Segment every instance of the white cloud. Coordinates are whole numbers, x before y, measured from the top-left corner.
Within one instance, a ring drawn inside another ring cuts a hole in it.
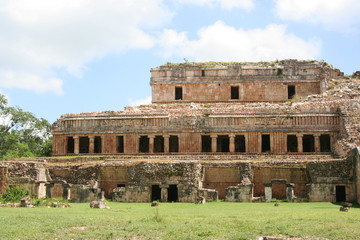
[[[146,105],[151,104],[152,100],[152,97],[150,96],[147,97],[143,99],[140,99],[136,100],[128,99],[128,101],[130,105],[131,106],[135,106]]]
[[[254,61],[293,58],[302,59],[312,59],[319,56],[321,48],[321,42],[317,39],[304,40],[292,34],[286,32],[286,27],[283,25],[269,25],[263,29],[254,29],[250,30],[236,29],[220,21],[199,30],[197,40],[189,40],[185,32],[179,33],[173,30],[165,30],[160,37],[161,54],[166,58],[173,56],[190,58],[196,61],[207,61],[211,60],[220,61]]]
[[[314,23],[320,23],[325,24],[328,28],[337,30],[346,31],[353,31],[357,28],[356,25],[360,24],[359,11],[360,13],[360,1],[356,0],[274,0],[276,5],[275,8],[276,13],[279,17],[283,19],[296,20],[302,20]]]
[[[219,6],[224,9],[229,10],[233,9],[234,8],[241,8],[247,10],[251,10],[254,6],[255,5],[253,0],[179,0],[176,2],[184,4],[192,4],[199,5],[211,7],[215,7]]]
[[[0,87],[12,87],[23,88],[39,92],[53,92],[57,94],[62,94],[62,80],[56,76],[55,70],[64,69],[69,74],[80,77],[87,64],[108,54],[118,54],[131,49],[147,49],[153,47],[156,41],[153,37],[146,33],[144,29],[152,29],[160,27],[171,19],[172,13],[167,7],[162,4],[162,0],[111,0],[107,1],[97,0],[90,1],[84,0],[35,0],[31,1],[23,0],[3,0],[0,6],[0,30],[1,34],[0,41]]]

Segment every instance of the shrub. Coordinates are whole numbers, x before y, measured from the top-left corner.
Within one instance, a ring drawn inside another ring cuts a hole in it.
[[[1,195],[0,200],[0,201],[5,203],[10,202],[18,202],[23,198],[30,195],[30,191],[23,186],[19,185],[12,185],[7,188],[5,193]]]

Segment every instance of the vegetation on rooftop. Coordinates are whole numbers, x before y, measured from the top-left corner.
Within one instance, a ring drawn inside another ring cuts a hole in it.
[[[286,60],[265,61],[253,62],[241,62],[231,61],[227,62],[217,61],[197,62],[190,62],[185,59],[184,58],[185,61],[181,63],[176,63],[168,62],[164,65],[161,66],[172,67],[192,67],[190,66],[197,67],[205,68],[220,67],[225,67],[235,65],[247,65],[262,66],[269,67],[274,66],[278,63],[284,61],[288,61]],[[303,62],[314,63],[318,61],[314,60],[295,60],[298,62]]]

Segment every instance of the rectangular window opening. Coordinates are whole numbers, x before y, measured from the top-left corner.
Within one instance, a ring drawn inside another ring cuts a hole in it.
[[[345,186],[336,186],[336,202],[345,202],[346,200],[346,190]]]
[[[142,153],[148,153],[149,151],[149,140],[148,136],[141,136],[139,140],[139,152]]]
[[[87,137],[80,137],[79,140],[79,153],[89,153],[89,138]]]
[[[178,136],[170,136],[169,141],[169,152],[179,152],[179,141]]]
[[[266,134],[262,135],[262,137],[261,148],[262,152],[269,152],[271,151],[270,142],[270,136],[269,134]]]
[[[314,140],[314,136],[312,135],[304,135],[303,138],[303,152],[315,152]]]
[[[182,100],[183,98],[183,96],[182,87],[175,87],[175,100]]]
[[[201,76],[204,77],[205,75],[205,70],[201,70]]]
[[[124,153],[124,136],[117,136],[117,153]]]
[[[331,140],[330,135],[326,134],[320,136],[320,151],[323,152],[331,152]]]
[[[288,85],[288,99],[293,99],[294,97],[296,92],[295,91],[295,86],[293,85]]]
[[[164,151],[164,140],[163,136],[155,136],[154,141],[154,153],[163,153]]]
[[[96,136],[94,139],[94,153],[101,153],[102,151],[101,138],[100,136]]]
[[[229,152],[229,136],[227,135],[219,135],[217,138],[217,152]]]
[[[246,148],[245,137],[244,135],[238,135],[236,136],[235,137],[235,152],[246,152]]]
[[[287,152],[298,152],[298,145],[297,136],[295,135],[288,135],[287,138]]]
[[[151,197],[151,201],[160,201],[161,199],[161,189],[159,185],[152,185]]]
[[[201,140],[202,152],[211,152],[211,139],[210,135],[203,135],[202,137],[201,135]]]
[[[74,153],[74,138],[72,137],[68,137],[67,140],[67,153]]]
[[[239,99],[239,88],[238,86],[235,86],[231,87],[231,99]]]

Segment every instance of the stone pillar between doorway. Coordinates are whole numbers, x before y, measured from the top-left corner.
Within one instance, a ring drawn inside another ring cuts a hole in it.
[[[94,153],[94,136],[89,136],[89,153],[92,154]]]
[[[164,137],[164,153],[169,153],[169,143],[170,135],[166,135],[162,136]]]
[[[235,153],[235,134],[230,134],[229,137],[229,149],[230,153]]]
[[[211,138],[212,143],[211,141],[211,147],[212,153],[216,153],[217,149],[217,135],[212,135],[210,136]]]
[[[154,151],[154,139],[155,137],[156,136],[152,135],[147,136],[149,137],[149,153],[153,153]]]
[[[79,154],[79,136],[75,136],[73,137],[74,141],[74,154]]]
[[[168,190],[169,186],[167,185],[163,185],[159,186],[161,187],[161,202],[167,202],[168,200]]]
[[[294,194],[294,184],[292,183],[288,184],[286,184],[286,193],[287,199],[289,202],[293,201],[294,197],[295,197]]]
[[[300,134],[295,135],[297,136],[298,148],[298,152],[301,153],[303,152],[303,136],[304,135]]]
[[[314,134],[315,142],[315,152],[320,152],[321,151],[320,146],[320,134]]]
[[[264,184],[265,190],[265,201],[267,202],[271,202],[272,198],[272,184]]]

